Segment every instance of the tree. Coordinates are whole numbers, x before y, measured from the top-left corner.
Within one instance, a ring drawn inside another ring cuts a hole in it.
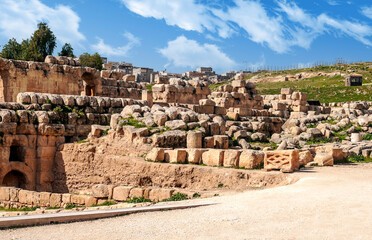
[[[42,62],[45,58],[48,55],[52,55],[54,50],[56,46],[56,37],[45,22],[42,22],[38,24],[38,28],[33,34],[30,39],[29,44],[30,60]]]
[[[79,58],[82,66],[85,66],[95,68],[99,70],[102,70],[102,66],[103,62],[101,56],[97,53],[91,55],[88,53],[83,53]]]
[[[73,49],[71,45],[72,44],[66,43],[65,43],[60,53],[58,53],[59,56],[74,57],[75,57],[74,52],[73,54]]]
[[[22,45],[17,42],[15,38],[11,38],[13,39],[9,39],[8,43],[4,45],[2,50],[0,53],[0,57],[8,59],[22,60]]]

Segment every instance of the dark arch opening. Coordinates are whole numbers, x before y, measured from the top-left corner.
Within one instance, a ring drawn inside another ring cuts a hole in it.
[[[10,172],[4,177],[2,185],[10,187],[13,187],[25,189],[26,187],[26,178],[24,174],[18,171],[13,170],[13,171]]]
[[[24,148],[19,146],[11,146],[10,149],[10,154],[9,161],[12,162],[25,162],[25,159]]]
[[[96,92],[96,87],[94,83],[94,75],[91,73],[90,73],[87,72],[82,75],[82,79],[84,82],[84,92],[85,96],[95,96]]]

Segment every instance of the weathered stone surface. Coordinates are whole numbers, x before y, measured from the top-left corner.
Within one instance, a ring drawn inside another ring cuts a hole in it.
[[[251,150],[243,150],[239,158],[239,165],[237,165],[241,168],[252,169],[259,168],[262,164],[264,161],[264,156],[265,156],[264,152],[257,151]]]
[[[299,162],[300,166],[304,166],[310,162],[314,161],[314,159],[310,151],[303,151],[299,153]]]
[[[241,154],[241,151],[235,150],[226,150],[224,153],[224,159],[223,166],[226,167],[234,167],[239,166],[239,158]]]
[[[187,149],[187,158],[189,163],[194,164],[200,164],[202,161],[202,154],[209,150],[200,148],[198,149],[194,148],[192,149]]]
[[[101,184],[97,184],[92,187],[92,193],[93,197],[98,198],[108,198],[109,196],[109,189],[107,185]]]
[[[113,189],[113,199],[117,201],[125,201],[129,198],[130,192],[133,187],[122,186],[118,186]]]
[[[165,150],[164,154],[165,160],[166,162],[173,163],[186,163],[187,158],[187,154],[186,150],[182,149],[175,149],[173,150]]]
[[[155,202],[162,201],[162,200],[169,199],[173,194],[175,190],[171,189],[161,189],[163,188],[157,189],[158,188],[154,189],[150,189],[152,190],[149,192],[149,198],[150,200]]]
[[[212,149],[210,149],[202,154],[202,163],[208,166],[221,166],[223,165],[224,157],[224,150]]]
[[[285,150],[283,151],[271,151],[265,152],[264,164],[264,168],[268,170],[270,170],[277,169],[286,171],[289,170],[291,171],[296,170],[299,168],[299,151],[297,150]]]
[[[203,136],[202,132],[196,131],[189,131],[187,135],[187,148],[202,148],[202,136]]]
[[[151,161],[158,162],[163,162],[165,159],[164,153],[164,149],[162,148],[154,148],[147,154],[146,159],[147,159]]]
[[[218,149],[228,149],[229,145],[229,139],[227,135],[216,135],[212,138],[214,138],[214,147]]]

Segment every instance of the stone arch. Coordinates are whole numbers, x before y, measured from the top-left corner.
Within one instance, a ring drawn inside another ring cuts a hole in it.
[[[95,96],[97,91],[97,88],[94,80],[95,78],[94,74],[89,72],[84,72],[86,73],[83,73],[82,77],[81,77],[83,81],[84,89],[82,93],[82,95],[89,96]]]
[[[25,165],[25,163],[19,162],[10,162],[10,164],[6,166],[0,177],[0,185],[4,185],[4,181],[6,183],[10,181],[9,177],[14,177],[21,176],[17,173],[21,173],[25,180],[24,183],[25,183],[23,187],[22,188],[29,190],[34,190],[35,188],[35,172],[33,172],[31,168]],[[14,175],[9,175],[11,173]],[[8,179],[5,178],[8,177]]]
[[[5,175],[2,181],[2,185],[4,186],[13,187],[19,188],[26,189],[27,185],[26,175],[21,172],[16,170],[13,170],[11,171]]]

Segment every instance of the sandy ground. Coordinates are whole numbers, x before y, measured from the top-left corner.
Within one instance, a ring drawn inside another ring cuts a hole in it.
[[[220,239],[284,239],[288,240],[297,239],[363,239],[368,240],[372,239],[372,164],[366,164],[355,166],[343,166],[316,168],[296,173],[301,179],[293,185],[264,190],[250,191],[233,195],[206,199],[193,200],[193,202],[210,202],[216,205],[191,209],[137,214],[108,219],[85,222],[6,230],[0,231],[0,239],[90,239]]]

